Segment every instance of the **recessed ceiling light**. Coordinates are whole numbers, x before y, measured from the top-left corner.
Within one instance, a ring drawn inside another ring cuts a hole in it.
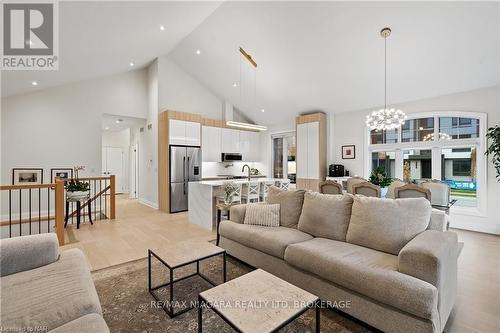
[[[264,113],[265,111],[265,109],[261,109],[261,112]]]
[[[161,31],[164,31],[165,29],[166,28],[162,25],[159,26],[161,27],[159,27]]]
[[[118,124],[124,121],[122,120],[124,119],[117,119],[115,122]]]
[[[197,49],[196,52],[197,55],[200,55],[201,54],[201,50]]]
[[[105,127],[105,130],[109,130],[110,128],[109,127]]]
[[[33,81],[30,83],[34,86],[38,86],[38,82],[37,81]]]
[[[130,62],[129,64],[131,68],[132,67],[135,65],[134,62]]]
[[[239,85],[237,83],[233,83],[233,87],[237,87]]]

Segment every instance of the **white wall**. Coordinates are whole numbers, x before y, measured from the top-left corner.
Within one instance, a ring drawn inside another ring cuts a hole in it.
[[[205,118],[214,119],[221,119],[223,108],[223,101],[195,79],[185,72],[176,64],[166,57],[160,57],[158,60],[158,104],[159,111],[170,110],[192,113],[201,115]]]
[[[372,109],[354,112],[338,113],[330,116],[333,122],[333,134],[329,140],[329,156],[333,156],[328,163],[341,163],[353,174],[363,175],[364,169],[364,145],[365,117]],[[500,86],[489,88],[410,102],[399,104],[393,106],[403,110],[408,114],[419,112],[434,111],[466,111],[486,113],[488,118],[488,127],[494,126],[500,122]],[[486,217],[460,215],[452,213],[451,218],[452,226],[485,232],[500,234],[500,185],[495,179],[495,171],[492,164],[488,161],[487,184],[487,204]],[[356,144],[356,160],[341,160],[341,145]],[[477,158],[486,158],[481,156]]]

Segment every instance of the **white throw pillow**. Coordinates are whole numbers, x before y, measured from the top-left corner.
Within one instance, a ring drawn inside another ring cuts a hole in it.
[[[279,227],[280,223],[280,204],[269,204],[253,203],[249,203],[246,208],[245,216],[244,220],[244,224],[253,225],[257,225],[271,227]]]

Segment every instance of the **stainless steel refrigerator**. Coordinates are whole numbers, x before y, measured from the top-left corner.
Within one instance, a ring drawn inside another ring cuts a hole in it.
[[[181,146],[170,145],[170,212],[172,213],[184,211],[188,210],[188,182],[201,180],[201,148],[197,147]]]

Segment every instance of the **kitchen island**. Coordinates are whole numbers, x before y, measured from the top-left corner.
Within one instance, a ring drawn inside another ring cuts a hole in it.
[[[188,189],[189,193],[188,198],[188,216],[189,222],[197,225],[209,230],[216,230],[216,196],[223,196],[222,187],[225,183],[230,182],[238,184],[246,184],[250,181],[246,179],[238,179],[236,180],[212,180],[206,181],[190,182]],[[255,182],[280,181],[285,179],[269,178],[256,178],[251,180],[251,182]]]

